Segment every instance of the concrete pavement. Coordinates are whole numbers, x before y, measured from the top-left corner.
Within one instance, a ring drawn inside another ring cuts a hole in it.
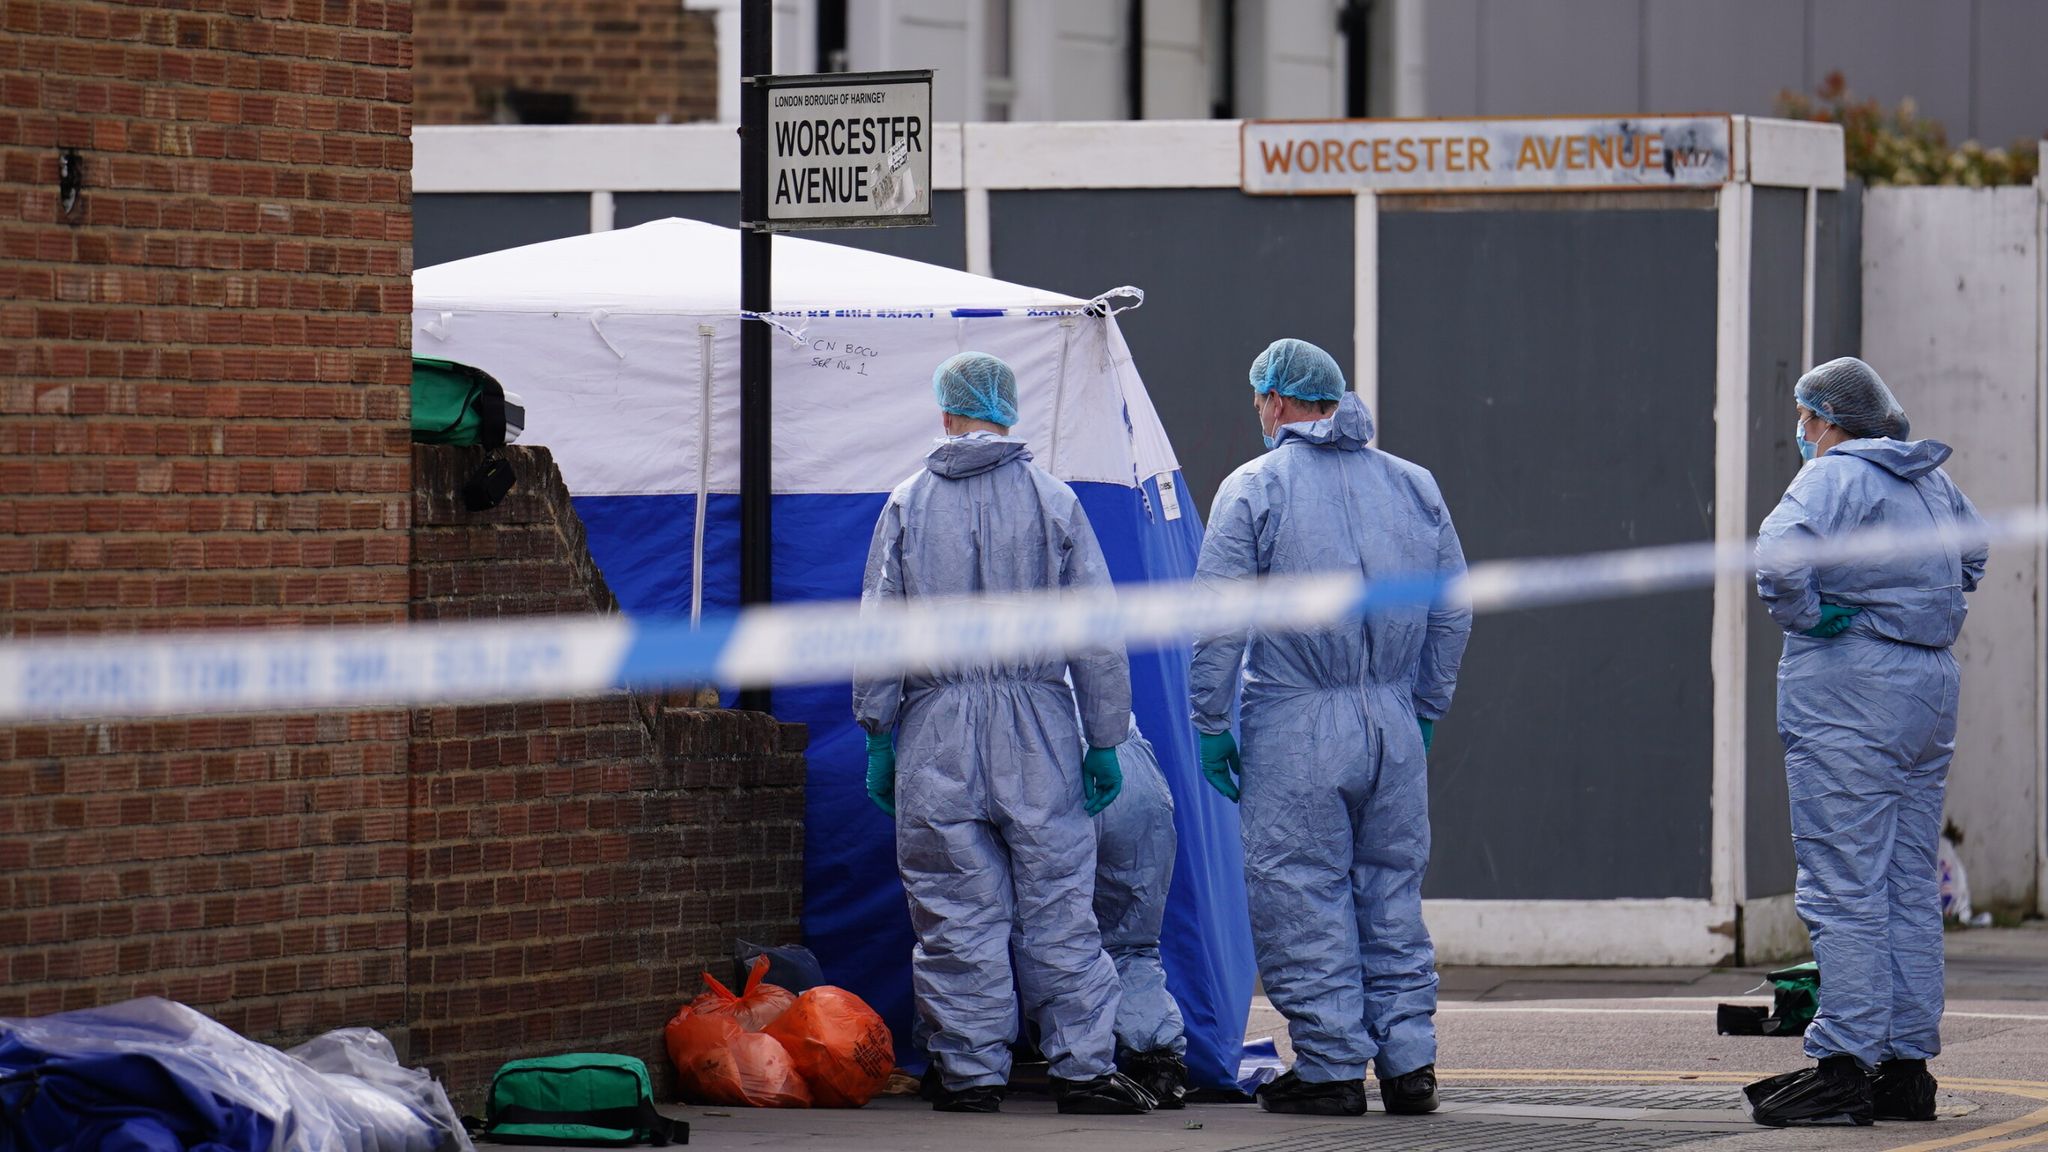
[[[915,1099],[883,1099],[859,1111],[783,1111],[681,1107],[664,1109],[691,1122],[693,1147],[713,1149],[794,1148],[856,1152],[929,1149],[944,1152],[1371,1152],[1383,1149],[1499,1149],[1519,1152],[1683,1148],[1688,1152],[1774,1152],[1781,1149],[1894,1150],[1898,1152],[2048,1152],[2048,924],[1975,931],[1950,935],[1945,1053],[1933,1068],[1942,1082],[1941,1119],[1929,1124],[1883,1124],[1864,1129],[1766,1131],[1751,1124],[1740,1109],[1739,1085],[1804,1063],[1797,1039],[1719,1037],[1714,1032],[1714,1004],[1738,999],[1761,980],[1763,969],[1455,969],[1444,972],[1440,1024],[1443,1111],[1433,1117],[1395,1118],[1376,1110],[1355,1121],[1272,1116],[1249,1106],[1203,1106],[1130,1118],[1062,1118],[1045,1098],[1016,1094],[1000,1116],[940,1116]],[[1286,1039],[1277,1014],[1261,1002],[1253,1009],[1251,1034]]]

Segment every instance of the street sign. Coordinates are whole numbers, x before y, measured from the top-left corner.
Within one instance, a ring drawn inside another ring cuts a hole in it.
[[[1241,130],[1241,187],[1253,194],[1340,194],[1360,191],[1413,192],[1639,189],[1717,186],[1733,178],[1731,121],[1725,116],[1648,116],[1605,119],[1548,119],[1245,121]]]
[[[765,215],[750,222],[757,228],[770,230],[931,225],[932,161],[931,70],[762,76],[753,81],[767,91]]]

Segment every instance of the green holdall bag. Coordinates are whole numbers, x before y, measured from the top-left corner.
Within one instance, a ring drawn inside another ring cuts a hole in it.
[[[470,445],[499,448],[517,440],[525,422],[524,405],[488,373],[474,367],[449,361],[417,356],[412,357],[411,420],[413,442],[433,444]]]
[[[1817,1014],[1820,975],[1816,963],[1808,962],[1767,973],[1767,986],[1774,988],[1773,1004],[1770,1009],[1754,1006],[1721,1004],[1717,1012],[1717,1033],[1724,1035],[1738,1035],[1788,1037],[1802,1036]]]
[[[483,1122],[472,1132],[477,1138],[501,1144],[571,1146],[630,1146],[641,1143],[662,1146],[688,1143],[689,1124],[664,1118],[655,1110],[648,1071],[642,1059],[603,1053],[578,1053],[513,1061],[503,1065],[494,1076]]]

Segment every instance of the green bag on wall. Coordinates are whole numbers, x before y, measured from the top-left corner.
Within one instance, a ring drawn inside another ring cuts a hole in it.
[[[508,416],[505,390],[497,380],[479,369],[449,361],[414,356],[412,360],[412,440],[417,443],[503,447],[508,441]]]
[[[486,1103],[486,1116],[473,1135],[501,1144],[611,1146],[688,1144],[689,1125],[662,1116],[654,1108],[649,1073],[643,1061],[633,1057],[600,1053],[578,1053],[508,1062],[496,1072]]]

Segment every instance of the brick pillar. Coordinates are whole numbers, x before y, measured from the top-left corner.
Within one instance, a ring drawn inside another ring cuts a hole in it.
[[[800,938],[805,729],[762,714],[677,707],[624,695],[604,699],[423,709],[412,716],[411,1059],[435,1070],[458,1100],[476,1103],[498,1063],[526,1056],[593,1050],[642,1056],[669,1099],[674,1081],[661,1040],[662,1025],[700,986],[700,971],[730,978],[733,940],[788,944]],[[504,504],[483,514],[463,511],[456,492],[484,456],[480,449],[416,447],[414,613],[417,619],[493,619],[617,609],[585,547],[583,530],[547,450],[515,447],[506,452],[519,482]]]
[[[404,620],[409,516],[410,6],[407,0],[224,0],[183,8],[113,0],[0,0],[0,637]],[[342,1024],[394,1025],[402,1019],[406,716],[386,712],[0,728],[0,1015],[40,1013],[155,993],[179,998],[258,1038],[288,1039]],[[60,153],[82,161],[83,189],[71,213],[60,203]]]

